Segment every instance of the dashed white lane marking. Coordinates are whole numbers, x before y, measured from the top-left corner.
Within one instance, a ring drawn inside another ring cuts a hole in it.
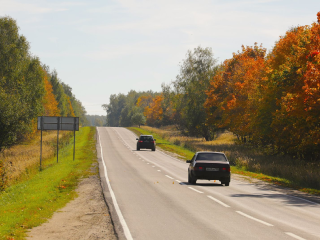
[[[120,223],[122,226],[125,236],[127,240],[133,240],[131,233],[128,227],[124,218],[117,202],[116,197],[114,193],[110,184],[107,172],[107,169],[104,161],[102,148],[101,143],[100,135],[100,131],[98,129],[99,143],[99,144],[101,152],[101,158],[105,175],[106,182],[108,186],[111,197],[116,211],[119,218]],[[107,181],[108,179],[109,181]]]
[[[161,172],[161,170],[156,170],[159,172]]]
[[[166,175],[165,176],[171,179],[174,179],[170,176]]]
[[[194,191],[200,193],[204,193],[194,188],[190,187],[187,187],[190,189]]]
[[[180,183],[182,182],[179,180],[175,180]]]
[[[255,218],[240,211],[235,211],[238,213],[241,215],[242,215],[248,218],[261,223],[267,226],[274,226],[271,224],[266,222],[259,219]]]
[[[211,196],[206,196],[216,202],[225,207],[230,207],[230,206],[213,197]]]
[[[294,234],[289,232],[286,232],[284,233],[296,239],[301,240],[307,240]]]

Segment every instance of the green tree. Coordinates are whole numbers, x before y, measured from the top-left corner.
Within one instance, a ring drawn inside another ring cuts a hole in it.
[[[4,17],[0,19],[0,107],[0,150],[16,143],[24,137],[26,133],[32,131],[32,120],[36,118],[43,110],[42,103],[42,99],[45,93],[43,80],[44,74],[41,64],[38,58],[32,57],[29,51],[29,45],[25,37],[19,34],[19,29],[15,20],[9,17]]]
[[[211,48],[202,48],[199,46],[192,51],[188,51],[186,58],[182,63],[180,67],[180,72],[173,84],[174,93],[173,104],[176,111],[174,119],[181,130],[186,130],[191,135],[203,136],[206,140],[210,140],[213,136],[213,130],[211,125],[208,125],[206,121],[207,117],[204,105],[206,98],[205,89],[208,89],[210,84],[210,80],[214,75],[216,63],[216,59],[213,58],[213,54]]]
[[[132,115],[131,120],[132,124],[139,125],[139,126],[146,123],[146,119],[144,115],[143,114],[143,113],[140,108],[136,107],[134,107],[132,113]]]
[[[68,102],[62,85],[60,80],[58,79],[58,75],[56,71],[54,70],[51,75],[50,80],[51,83],[53,88],[53,92],[58,103],[58,108],[59,106],[61,116],[67,116],[68,110]]]
[[[106,110],[107,116],[107,126],[116,127],[120,126],[120,122],[119,122],[121,114],[121,112],[125,105],[126,98],[124,94],[119,94],[117,95],[115,94],[110,95],[109,104],[103,104],[102,107]]]
[[[68,85],[62,82],[61,84],[63,88],[65,93],[69,98],[71,102],[72,108],[76,117],[79,117],[80,124],[83,126],[85,126],[89,124],[89,123],[86,117],[86,111],[84,107],[81,102],[81,101],[78,100],[72,92],[72,88]]]

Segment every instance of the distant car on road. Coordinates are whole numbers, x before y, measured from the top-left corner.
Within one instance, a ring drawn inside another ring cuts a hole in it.
[[[141,148],[148,149],[152,149],[150,150],[155,151],[156,149],[156,139],[154,139],[152,135],[140,135],[140,137],[135,139],[139,141],[137,141],[137,148],[138,152]]]
[[[218,180],[226,186],[229,186],[230,180],[230,165],[227,158],[224,153],[218,152],[197,152],[192,159],[185,162],[190,163],[188,170],[188,183],[195,184],[198,179],[213,180]]]

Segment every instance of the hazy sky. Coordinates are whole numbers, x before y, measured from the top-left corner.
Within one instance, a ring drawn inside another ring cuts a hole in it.
[[[179,63],[185,58],[187,51],[199,46],[212,48],[215,57],[221,62],[226,59],[232,57],[232,53],[241,49],[241,45],[252,45],[257,42],[270,50],[279,37],[293,26],[302,25],[309,25],[316,20],[316,15],[320,8],[320,0],[207,0],[104,0],[79,0],[73,1],[49,0],[0,0],[0,16],[10,16],[16,20],[22,34],[26,37],[30,44],[32,53],[40,58],[41,62],[49,66],[51,70],[56,69],[59,77],[63,82],[71,86],[75,95],[83,104],[89,114],[106,115],[101,105],[109,102],[110,94],[126,93],[132,89],[137,91],[150,90],[161,91],[161,83],[171,83],[179,72]]]

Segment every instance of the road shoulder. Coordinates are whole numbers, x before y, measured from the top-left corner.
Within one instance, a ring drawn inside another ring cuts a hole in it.
[[[31,240],[56,239],[104,239],[113,240],[117,239],[109,212],[108,208],[104,200],[99,175],[93,175],[80,181],[77,189],[78,197],[71,201],[63,208],[59,211],[55,212],[52,218],[40,226],[34,228],[29,231],[27,239]]]

